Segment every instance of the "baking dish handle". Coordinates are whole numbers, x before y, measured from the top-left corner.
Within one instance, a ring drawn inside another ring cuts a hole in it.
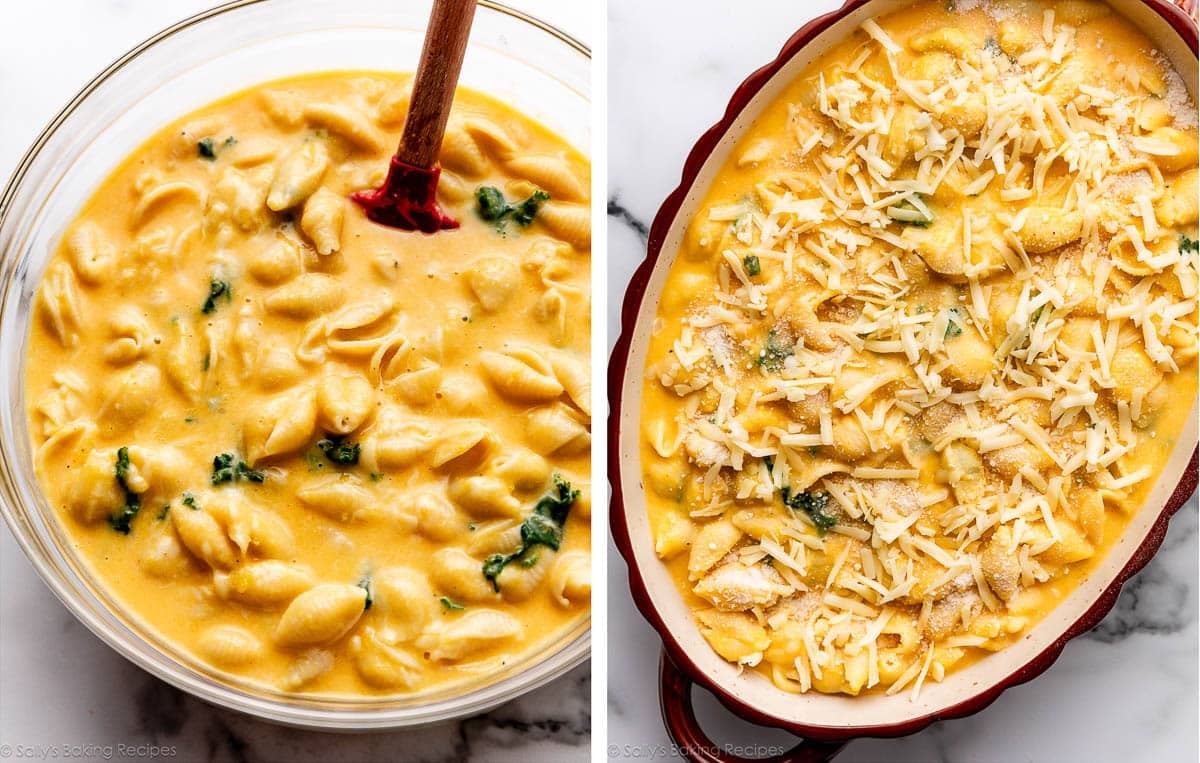
[[[665,725],[679,755],[693,763],[828,763],[841,751],[847,742],[826,742],[804,739],[790,750],[772,757],[748,759],[730,753],[722,749],[708,737],[700,727],[694,711],[691,693],[693,682],[677,666],[664,650],[660,663],[660,702]]]
[[[1172,0],[1172,2],[1186,12],[1195,22],[1200,23],[1200,0]]]

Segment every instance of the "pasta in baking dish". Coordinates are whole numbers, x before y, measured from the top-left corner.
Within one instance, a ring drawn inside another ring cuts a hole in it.
[[[785,691],[918,693],[921,686],[1015,641],[1080,583],[1119,536],[1167,459],[1197,397],[1197,113],[1182,80],[1150,42],[1101,2],[923,2],[864,25],[800,73],[748,128],[712,181],[667,276],[648,353],[642,401],[642,462],[656,552],[666,561],[708,644],[726,660],[754,667]]]
[[[442,150],[441,202],[462,226],[430,237],[371,224],[347,195],[380,184],[406,112],[411,79],[406,75],[349,72],[308,75],[258,86],[201,109],[159,132],[119,166],[82,210],[50,260],[35,303],[25,381],[36,466],[43,490],[91,572],[135,618],[209,667],[260,685],[306,694],[410,694],[484,678],[554,645],[582,624],[590,608],[590,167],[583,156],[531,119],[477,92],[459,91]]]

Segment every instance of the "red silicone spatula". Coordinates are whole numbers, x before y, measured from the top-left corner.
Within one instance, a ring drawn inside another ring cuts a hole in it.
[[[397,152],[392,158],[384,185],[375,190],[355,192],[350,197],[363,207],[368,218],[378,223],[396,228],[430,233],[458,227],[459,223],[444,212],[437,202],[436,193],[440,170],[437,161],[463,60],[477,0],[435,0],[431,14],[415,78],[408,112]]]

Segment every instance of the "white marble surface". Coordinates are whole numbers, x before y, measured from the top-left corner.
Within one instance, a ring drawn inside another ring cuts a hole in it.
[[[468,761],[575,761],[588,759],[591,726],[590,671],[586,664],[545,687],[482,716],[408,732],[347,736],[288,730],[208,706],[168,686],[125,661],[77,623],[42,584],[6,529],[0,532],[0,760],[29,758],[29,752],[45,760],[141,760],[158,758],[189,763],[263,762]],[[213,5],[216,0],[57,0],[41,2],[1,1],[0,12],[0,181],[6,178],[41,128],[83,84],[123,52],[159,29]],[[559,3],[552,0],[515,0],[510,4],[547,19],[587,42],[592,22],[590,10],[581,3]]]
[[[1094,631],[1070,644],[1054,667],[1035,682],[1009,690],[990,708],[971,718],[937,724],[907,739],[853,741],[837,760],[846,762],[883,761],[1074,762],[1197,761],[1197,508],[1195,496],[1174,519],[1165,546],[1148,568],[1127,586],[1115,611]],[[694,0],[686,4],[609,0],[609,289],[608,327],[610,342],[618,335],[618,298],[644,251],[646,229],[661,202],[678,182],[684,158],[699,135],[720,117],[733,90],[752,70],[774,58],[786,38],[810,18],[841,5],[840,0],[753,3],[753,12],[735,14],[726,0]],[[653,758],[669,744],[658,711],[656,678],[660,641],[635,609],[626,591],[626,566],[609,544],[609,748],[620,758]],[[790,735],[737,722],[703,690],[695,692],[700,720],[718,743],[788,745]]]

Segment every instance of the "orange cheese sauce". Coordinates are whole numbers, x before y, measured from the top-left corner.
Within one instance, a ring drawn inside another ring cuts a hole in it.
[[[443,147],[440,201],[462,228],[428,236],[373,225],[347,196],[380,184],[407,110],[410,76],[375,72],[313,74],[257,86],[201,109],[160,130],[115,169],[82,210],[47,267],[32,323],[25,384],[39,480],[72,545],[122,609],[210,670],[276,689],[313,695],[405,695],[481,679],[560,640],[587,618],[590,596],[589,163],[580,153],[536,122],[484,94],[460,90]],[[532,544],[489,580],[484,562],[523,549],[521,529],[546,495],[554,497],[553,543]],[[514,205],[540,191],[550,194],[528,221],[481,219],[474,194],[486,186]]]
[[[924,2],[867,24],[808,67],[756,119],[711,183],[666,281],[647,357],[641,456],[655,545],[712,647],[725,659],[753,667],[788,692],[912,691],[1017,640],[1087,578],[1120,536],[1168,459],[1196,399],[1197,139],[1195,109],[1180,78],[1146,38],[1100,2]]]

